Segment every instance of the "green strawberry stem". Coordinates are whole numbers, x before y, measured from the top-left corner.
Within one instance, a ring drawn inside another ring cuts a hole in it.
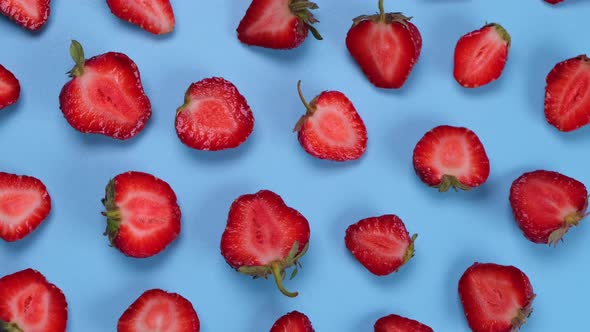
[[[385,22],[385,14],[383,0],[379,0],[378,7],[379,5],[379,21],[381,22]]]
[[[271,265],[271,270],[277,286],[281,292],[285,295],[289,297],[296,297],[298,294],[298,292],[290,292],[285,289],[283,285],[283,274],[282,276],[283,271],[280,266],[279,262],[273,262]]]
[[[315,111],[315,107],[308,103],[303,95],[301,88],[301,80],[299,80],[297,84],[297,88],[300,100],[304,105],[306,109],[306,114],[301,117],[296,124],[293,131],[298,132],[301,128],[309,116],[313,115]]]
[[[406,263],[414,256],[415,250],[415,241],[418,235],[419,234],[413,234],[411,238],[411,242],[408,248],[407,249],[403,259],[403,263],[402,265]]]
[[[1,320],[0,321],[0,332],[23,332],[23,330],[19,328],[17,324],[15,323],[8,323]]]
[[[442,179],[440,184],[434,187],[438,188],[439,192],[444,192],[448,191],[451,187],[455,189],[455,190],[459,189],[466,190],[466,191],[471,189],[471,187],[465,185],[460,182],[457,178],[457,177],[450,175],[443,175]]]
[[[107,185],[105,191],[105,197],[102,202],[106,210],[105,212],[101,212],[102,215],[107,217],[107,225],[105,230],[104,235],[108,236],[109,240],[112,244],[117,236],[118,232],[121,222],[121,216],[119,208],[115,205],[115,183],[112,179]]]
[[[76,40],[72,40],[69,51],[72,58],[76,65],[67,73],[72,77],[77,77],[81,76],[84,72],[85,59],[84,52],[82,45]]]
[[[573,227],[578,226],[580,221],[589,215],[589,213],[579,212],[581,211],[576,211],[569,214],[564,218],[564,225],[551,233],[548,239],[548,244],[555,246],[561,241],[564,235],[568,232],[569,228]]]

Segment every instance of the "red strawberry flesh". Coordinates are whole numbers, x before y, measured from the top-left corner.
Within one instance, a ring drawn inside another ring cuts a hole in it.
[[[175,24],[175,19],[172,7],[169,0],[145,0],[139,1],[117,0],[107,0],[107,3],[113,14],[121,19],[136,25],[149,32],[155,34],[163,34],[171,32],[174,28]]]
[[[376,321],[374,328],[374,332],[433,332],[433,329],[417,321],[397,315],[392,314],[387,316],[383,317]]]
[[[9,71],[4,67],[0,64],[0,110],[6,107],[15,103],[18,99],[20,95],[20,86],[19,82],[15,76]]]
[[[29,30],[34,31],[41,29],[48,19],[50,12],[50,0],[2,0],[0,3],[0,12],[21,26]]]
[[[314,332],[311,321],[309,319],[306,315],[297,311],[293,311],[279,318],[271,328],[270,332]]]

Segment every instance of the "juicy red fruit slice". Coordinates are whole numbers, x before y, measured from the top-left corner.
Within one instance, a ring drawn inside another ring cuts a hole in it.
[[[315,332],[315,331],[309,318],[304,314],[297,311],[293,311],[288,313],[278,319],[271,328],[270,332]]]
[[[181,229],[181,212],[174,191],[166,182],[150,174],[134,171],[120,174],[110,181],[106,188],[106,196],[102,202],[106,209],[103,213],[107,219],[107,227],[105,233],[108,237],[112,245],[128,256],[138,258],[144,258],[158,254],[176,239]]]
[[[1,65],[0,66],[0,110],[15,103],[19,99],[20,93],[20,85],[18,80],[11,72]]]
[[[186,145],[194,149],[215,151],[220,150],[234,148],[242,144],[253,131],[254,121],[253,114],[246,100],[232,83],[222,78],[213,77],[204,79],[191,85],[185,95],[185,102],[177,111],[175,125],[178,137]]]
[[[0,238],[8,242],[13,242],[24,238],[37,228],[49,215],[51,208],[51,199],[44,184],[39,180],[33,177],[27,176],[22,176],[0,172]]]
[[[387,275],[396,271],[413,257],[414,253],[414,242],[417,236],[415,233],[411,238],[402,220],[397,215],[384,215],[379,217],[373,217],[364,219],[348,227],[346,231],[345,242],[346,246],[355,258],[372,273],[379,276]]]
[[[145,292],[125,311],[118,321],[117,332],[144,332],[148,331],[171,332],[200,332],[200,322],[197,314],[190,301],[180,295],[175,293],[171,293],[158,289],[153,289]]]
[[[574,179],[556,172],[540,170],[523,174],[513,182],[510,192],[510,201],[516,221],[526,237],[533,242],[537,243],[554,244],[558,243],[570,228],[577,225],[586,215],[586,210],[588,206],[588,193],[584,184]]]
[[[294,131],[298,132],[298,138],[301,145],[306,152],[317,158],[342,162],[360,158],[367,149],[367,131],[363,121],[352,103],[343,93],[336,91],[324,91],[309,103],[304,98],[300,88],[301,80],[298,84],[299,97],[306,108],[306,114],[302,116],[296,125]]]
[[[0,279],[0,331],[15,332],[19,331],[26,332],[65,332],[66,328],[68,312],[66,298],[60,289],[53,284],[49,283],[46,279],[40,272],[30,269],[26,269],[4,277]]]
[[[473,31],[461,37],[456,45],[454,59],[454,76],[457,82],[462,86],[466,88],[476,88],[487,84],[499,78],[503,72],[508,56],[511,40],[510,36],[506,30],[500,25],[496,23],[491,23],[478,30]]]
[[[145,126],[151,115],[151,104],[143,89],[138,69],[135,63],[123,53],[110,52],[85,60],[82,46],[76,41],[72,41],[70,53],[76,64],[69,73],[72,79],[64,85],[60,94],[60,107],[66,119],[72,127],[83,133],[91,133],[100,134],[122,140],[128,139],[139,133]]]
[[[374,326],[374,332],[433,332],[432,328],[417,321],[397,315],[393,314],[381,318],[377,320]]]
[[[509,332],[518,330],[532,312],[532,303],[535,295],[528,277],[520,270],[513,266],[506,266],[489,263],[475,263],[465,271],[459,282],[458,288],[465,315],[468,323],[473,332]]]
[[[48,20],[50,13],[50,0],[0,0],[0,13],[8,17],[19,25],[29,30],[34,31],[41,29]]]
[[[546,78],[545,110],[545,115],[548,122],[559,130],[566,132],[573,131],[590,123],[590,59],[585,55],[580,55],[557,64],[551,71]]]
[[[144,30],[154,34],[165,34],[170,32],[174,29],[175,23],[175,19],[172,7],[169,0],[145,0],[139,1],[117,0],[107,0],[107,3],[112,13],[119,18],[138,26]]]
[[[430,186],[438,188],[440,192],[444,192],[451,188],[467,190],[482,185],[488,178],[490,171],[489,160],[483,145],[475,133],[466,128],[443,125],[434,128],[425,134],[417,144],[413,154],[413,163],[416,173],[423,182]]]
[[[244,274],[254,277],[267,277],[272,274],[280,291],[286,296],[295,297],[299,293],[287,291],[283,286],[283,280],[288,268],[295,266],[291,279],[295,276],[300,266],[299,260],[307,251],[310,234],[309,224],[305,217],[296,210],[286,205],[280,196],[268,190],[262,190],[255,194],[242,195],[233,202],[230,208],[227,224],[221,239],[221,252],[228,264],[233,268]]]

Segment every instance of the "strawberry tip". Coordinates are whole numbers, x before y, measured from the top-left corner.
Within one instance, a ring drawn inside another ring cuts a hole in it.
[[[82,45],[76,40],[72,40],[69,50],[71,57],[74,61],[75,65],[68,73],[70,77],[76,77],[81,76],[84,72],[85,59],[84,52]]]
[[[438,188],[439,193],[440,192],[445,192],[452,188],[456,191],[459,189],[467,191],[472,189],[472,187],[470,187],[461,183],[457,178],[457,177],[450,175],[443,175],[440,184],[434,186],[432,187]]]

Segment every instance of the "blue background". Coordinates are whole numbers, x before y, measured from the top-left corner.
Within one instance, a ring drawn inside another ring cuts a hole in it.
[[[37,176],[47,185],[53,200],[52,214],[32,235],[16,243],[0,243],[0,276],[33,266],[65,292],[69,305],[68,331],[113,331],[121,314],[145,289],[159,288],[180,293],[194,303],[205,331],[268,331],[277,318],[292,309],[307,313],[317,331],[371,331],[376,318],[393,312],[425,322],[437,331],[468,331],[457,293],[457,282],[464,270],[475,261],[515,265],[529,275],[537,296],[533,314],[522,331],[580,331],[587,323],[590,269],[588,258],[590,229],[584,224],[570,232],[556,249],[526,241],[514,221],[508,201],[510,183],[523,172],[541,168],[559,171],[590,185],[589,163],[590,127],[566,135],[546,123],[543,112],[545,77],[556,62],[590,51],[590,1],[574,0],[552,7],[539,0],[453,1],[434,0],[386,1],[386,9],[411,15],[423,37],[422,56],[404,87],[398,91],[377,90],[367,81],[349,55],[343,42],[353,17],[377,11],[377,0],[318,1],[321,8],[315,12],[325,41],[307,40],[300,48],[286,52],[247,47],[239,43],[234,32],[250,1],[173,1],[177,24],[172,35],[156,37],[113,16],[104,1],[53,0],[49,22],[39,34],[30,33],[5,19],[0,19],[1,62],[17,76],[23,88],[19,103],[0,112],[0,171]],[[301,291],[296,300],[283,297],[270,281],[252,280],[230,269],[219,253],[219,243],[231,202],[240,195],[264,188],[272,189],[308,218],[312,229],[310,251],[302,261],[304,268],[286,288]],[[69,126],[59,110],[58,95],[73,64],[67,52],[71,38],[81,41],[88,57],[109,51],[126,52],[137,64],[154,113],[143,133],[124,143],[101,136],[80,134]],[[147,171],[167,181],[177,193],[184,218],[179,239],[162,254],[143,260],[127,258],[107,245],[100,201],[109,178],[128,170]],[[191,150],[180,143],[174,131],[174,114],[189,84],[209,76],[221,76],[233,82],[249,102],[256,119],[254,132],[246,143],[232,151],[212,153]],[[483,142],[491,161],[491,176],[485,185],[473,191],[441,194],[421,183],[412,170],[411,158],[414,145],[426,131],[439,124],[462,125],[474,130]],[[296,81],[302,78],[304,94],[310,99],[322,90],[340,90],[349,96],[364,120],[369,134],[368,150],[361,160],[342,164],[318,160],[304,153],[291,129],[304,110],[296,94]],[[382,278],[371,275],[347,252],[343,240],[346,227],[362,218],[388,213],[400,215],[411,233],[419,233],[415,257],[397,273]],[[477,90],[462,89],[451,77],[454,45],[460,36],[481,26],[486,22],[500,22],[513,37],[508,63],[500,80]]]

